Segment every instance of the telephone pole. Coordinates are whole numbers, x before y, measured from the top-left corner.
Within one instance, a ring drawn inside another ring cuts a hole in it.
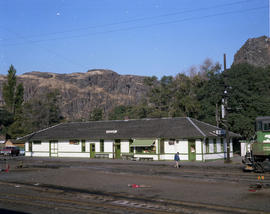
[[[226,147],[227,155],[226,162],[229,163],[230,161],[230,137],[229,133],[228,116],[228,88],[229,90],[228,82],[228,78],[226,72],[226,54],[224,54],[224,70],[225,78],[224,80],[225,84],[224,97],[223,101],[224,109],[224,116],[223,114],[224,120],[224,124],[226,131]]]

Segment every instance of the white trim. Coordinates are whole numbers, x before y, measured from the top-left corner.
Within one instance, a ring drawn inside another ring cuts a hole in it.
[[[195,124],[189,117],[187,117],[188,121],[201,133],[204,137],[206,137],[205,133],[196,125]]]

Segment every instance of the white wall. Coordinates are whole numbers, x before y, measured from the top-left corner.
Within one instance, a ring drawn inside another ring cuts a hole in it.
[[[100,152],[100,142],[99,141],[97,142],[98,141],[94,142],[95,144],[95,152]],[[89,148],[90,148],[90,147],[89,146]]]
[[[140,157],[144,158],[149,157],[149,158],[153,158],[153,160],[158,160],[158,155],[148,155],[142,154],[144,155],[138,154],[134,154],[134,158],[140,158]]]
[[[179,153],[187,153],[188,155],[188,140],[186,139],[184,140],[179,140],[180,147],[179,151],[180,149]]]
[[[202,155],[196,155],[196,161],[202,161],[203,159],[202,160]]]
[[[213,139],[210,138],[209,141],[209,153],[214,153],[214,146]]]
[[[196,153],[202,153],[202,143],[200,139],[197,139],[195,142],[195,148],[196,146],[195,150],[196,148]],[[196,159],[197,161],[197,158]]]
[[[89,141],[85,141],[85,152],[88,152],[89,154],[90,150],[90,145]]]
[[[164,153],[166,154],[170,153],[175,154],[179,148],[176,146],[176,141],[174,141],[174,144],[170,145],[169,142],[169,140],[165,140],[164,143]],[[177,144],[178,146],[179,144],[179,143]]]
[[[120,145],[121,151],[121,153],[129,153],[129,141],[128,140],[125,140],[121,141]]]
[[[38,152],[42,152],[46,151],[49,152],[49,142],[41,142],[41,144],[38,144],[32,143],[32,150],[33,152],[37,151]]]
[[[49,157],[50,156],[49,153],[41,152],[43,153],[36,152],[32,152],[32,155],[31,152],[27,152],[27,155],[25,156],[39,157]]]
[[[59,152],[58,155],[58,157],[77,157],[86,158],[90,158],[90,153],[85,152],[81,153],[70,153],[72,152],[67,153],[63,153]]]
[[[156,154],[160,153],[159,152],[159,143],[160,143],[158,139],[155,140]]]
[[[217,153],[219,154],[213,153],[215,154],[205,154],[204,156],[204,160],[210,160],[219,159],[223,159],[224,158],[224,154],[222,153]]]
[[[173,144],[171,145],[169,144],[169,140],[165,140],[164,143],[164,153],[167,154],[175,154],[176,152],[183,153],[188,153],[188,140],[183,140],[184,139],[180,140],[175,140]]]
[[[220,138],[217,138],[216,141],[217,152],[222,152],[221,147],[221,142]]]
[[[162,154],[164,155],[160,155],[160,160],[172,160],[173,162],[174,158],[174,154]],[[180,161],[184,160],[188,160],[188,154],[186,155],[181,154],[179,155],[180,157]]]
[[[112,154],[113,150],[113,141],[111,140],[104,140],[104,152],[111,152]]]
[[[59,141],[58,144],[58,153],[63,152],[81,152],[82,148],[81,142],[80,140],[79,144],[75,145],[77,144],[70,144],[68,140],[68,142],[64,141]]]
[[[174,160],[174,154],[162,154],[164,155],[160,155],[160,159],[163,160]]]
[[[29,142],[26,142],[25,145],[25,152],[29,151]],[[26,154],[25,153],[25,155],[26,155]]]

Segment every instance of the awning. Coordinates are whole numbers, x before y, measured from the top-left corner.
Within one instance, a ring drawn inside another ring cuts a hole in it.
[[[135,139],[131,145],[129,146],[134,147],[149,147],[153,145],[155,141],[154,139]]]

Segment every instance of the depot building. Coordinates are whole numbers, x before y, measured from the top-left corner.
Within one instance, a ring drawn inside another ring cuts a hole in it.
[[[215,126],[187,117],[181,117],[177,118],[168,118],[150,119],[128,120],[106,121],[76,122],[63,123],[35,132],[18,140],[25,142],[25,155],[35,157],[69,157],[92,158],[111,158],[120,159],[124,158],[158,160],[173,160],[175,152],[179,152],[181,160],[198,161],[203,161],[219,159],[224,159],[227,155],[226,151],[227,143],[224,135],[220,135],[221,129]],[[233,157],[233,150],[232,141],[230,141],[230,156]],[[231,137],[238,136],[231,133]]]

